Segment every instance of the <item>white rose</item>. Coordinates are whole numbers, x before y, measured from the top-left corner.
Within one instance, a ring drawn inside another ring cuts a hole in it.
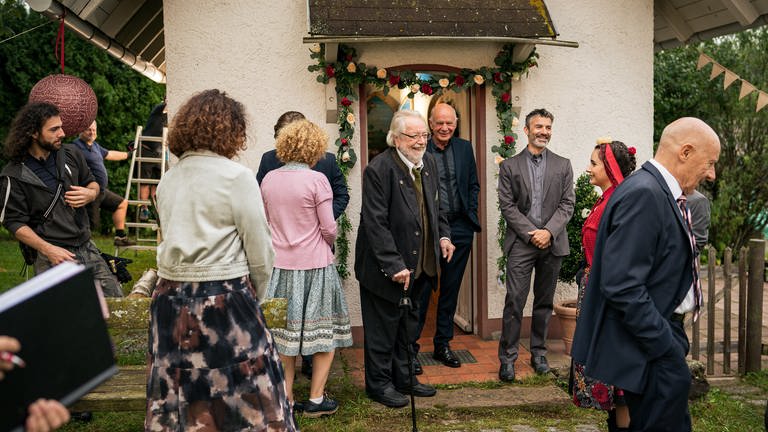
[[[447,78],[443,78],[438,81],[439,85],[443,88],[445,88],[449,85],[449,81]]]
[[[414,94],[419,92],[420,88],[419,84],[412,84],[410,87],[411,92],[414,93]]]
[[[376,74],[377,78],[381,79],[385,79],[387,77],[387,73],[386,69],[382,68],[378,69]]]
[[[320,44],[316,43],[315,43],[310,46],[310,51],[314,53],[318,53],[321,51],[321,47]]]
[[[354,124],[355,122],[355,117],[353,113],[348,113],[346,117],[347,122],[351,124]]]
[[[511,123],[512,127],[516,127],[520,124],[519,123],[518,117],[513,117],[512,121]]]
[[[356,71],[356,66],[354,62],[350,62],[346,68],[349,73],[355,73]]]
[[[350,160],[350,156],[347,150],[342,154],[341,158],[342,162],[347,162]]]
[[[484,78],[482,75],[478,74],[476,74],[473,79],[476,84],[478,85],[482,85],[484,82]]]
[[[592,210],[585,208],[583,210],[582,208],[581,214],[582,218],[586,219],[590,214]]]

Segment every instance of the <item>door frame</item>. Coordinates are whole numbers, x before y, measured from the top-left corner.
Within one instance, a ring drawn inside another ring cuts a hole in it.
[[[486,158],[487,147],[486,142],[486,86],[473,86],[472,88],[462,90],[474,92],[474,97],[470,96],[469,101],[471,120],[471,130],[470,137],[475,149],[475,156],[479,181],[481,186],[478,201],[478,217],[483,228],[481,232],[476,234],[473,253],[476,269],[472,283],[474,302],[473,333],[485,339],[491,339],[492,328],[488,315],[488,271],[487,254],[489,225],[484,223],[487,219],[487,194],[488,186],[485,182],[487,169]],[[361,166],[360,186],[358,190],[362,191],[362,173],[367,165],[368,160],[367,143],[367,112],[365,105],[367,98],[366,84],[362,83],[358,88],[359,102],[359,110],[358,114],[359,124],[358,130],[360,141],[359,159]],[[433,71],[451,73],[458,73],[462,69],[450,66],[435,64],[408,64],[389,67],[389,70]]]

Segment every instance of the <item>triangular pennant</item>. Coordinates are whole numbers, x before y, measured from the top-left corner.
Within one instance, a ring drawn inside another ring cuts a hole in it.
[[[712,80],[725,71],[725,68],[719,64],[713,62],[712,70],[710,76],[710,80]]]
[[[740,92],[739,99],[740,100],[742,99],[756,90],[756,87],[754,86],[750,83],[746,81],[742,80],[742,84]]]
[[[714,62],[714,60],[710,57],[705,54],[701,53],[698,60],[697,65],[697,70],[701,69],[708,64]]]
[[[767,93],[763,91],[759,91],[756,108],[756,112],[758,112],[767,105],[768,105],[768,93]]]
[[[740,78],[736,75],[736,74],[727,69],[726,68],[724,77],[723,88],[726,89],[735,81]]]

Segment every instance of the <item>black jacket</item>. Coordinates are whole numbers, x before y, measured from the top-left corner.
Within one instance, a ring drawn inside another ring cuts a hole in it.
[[[47,220],[43,224],[43,216],[53,200],[56,191],[50,190],[34,172],[22,162],[9,162],[0,173],[0,199],[2,203],[0,210],[0,223],[14,235],[20,227],[29,226],[44,240],[57,246],[66,247],[77,247],[90,240],[90,227],[84,207],[75,209],[64,203],[64,193],[73,185],[86,186],[95,180],[80,151],[70,144],[64,144],[60,150],[51,155],[56,158],[56,165],[62,190]]]
[[[402,285],[394,283],[390,277],[403,269],[415,269],[419,257],[423,233],[419,214],[420,210],[414,190],[414,183],[411,175],[402,168],[395,149],[391,148],[372,160],[364,172],[361,216],[356,246],[355,271],[361,287],[376,295],[392,302],[398,302],[402,292]],[[450,238],[450,227],[446,217],[439,207],[439,177],[435,161],[432,155],[425,153],[423,157],[422,182],[425,198],[425,203],[432,233],[434,253],[438,262],[441,255],[439,241],[441,237]]]

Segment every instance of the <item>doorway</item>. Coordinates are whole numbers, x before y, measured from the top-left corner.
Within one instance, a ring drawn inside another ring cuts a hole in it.
[[[367,84],[360,87],[361,101],[360,130],[366,132],[361,134],[361,161],[363,170],[367,163],[387,148],[386,135],[394,112],[405,109],[414,110],[421,113],[424,118],[428,120],[432,107],[439,102],[445,102],[453,106],[457,113],[458,123],[454,135],[472,142],[478,169],[478,177],[482,183],[478,206],[483,220],[485,196],[483,183],[485,178],[483,165],[478,156],[478,147],[484,148],[484,108],[478,116],[477,109],[478,92],[482,94],[480,101],[484,99],[485,91],[476,87],[459,92],[447,91],[440,94],[427,95],[420,93],[408,99],[409,89],[390,88],[387,95],[376,87]],[[485,321],[483,317],[486,308],[478,303],[478,294],[484,305],[486,294],[478,292],[478,287],[482,285],[479,271],[485,254],[479,247],[481,235],[476,235],[459,294],[458,304],[454,320],[456,327],[465,333],[478,333],[478,320]],[[422,79],[447,77],[451,72],[458,72],[458,69],[443,66],[429,65],[401,67],[413,71]],[[422,337],[430,336],[434,333],[435,313],[437,294],[434,293],[427,316],[427,321]]]

